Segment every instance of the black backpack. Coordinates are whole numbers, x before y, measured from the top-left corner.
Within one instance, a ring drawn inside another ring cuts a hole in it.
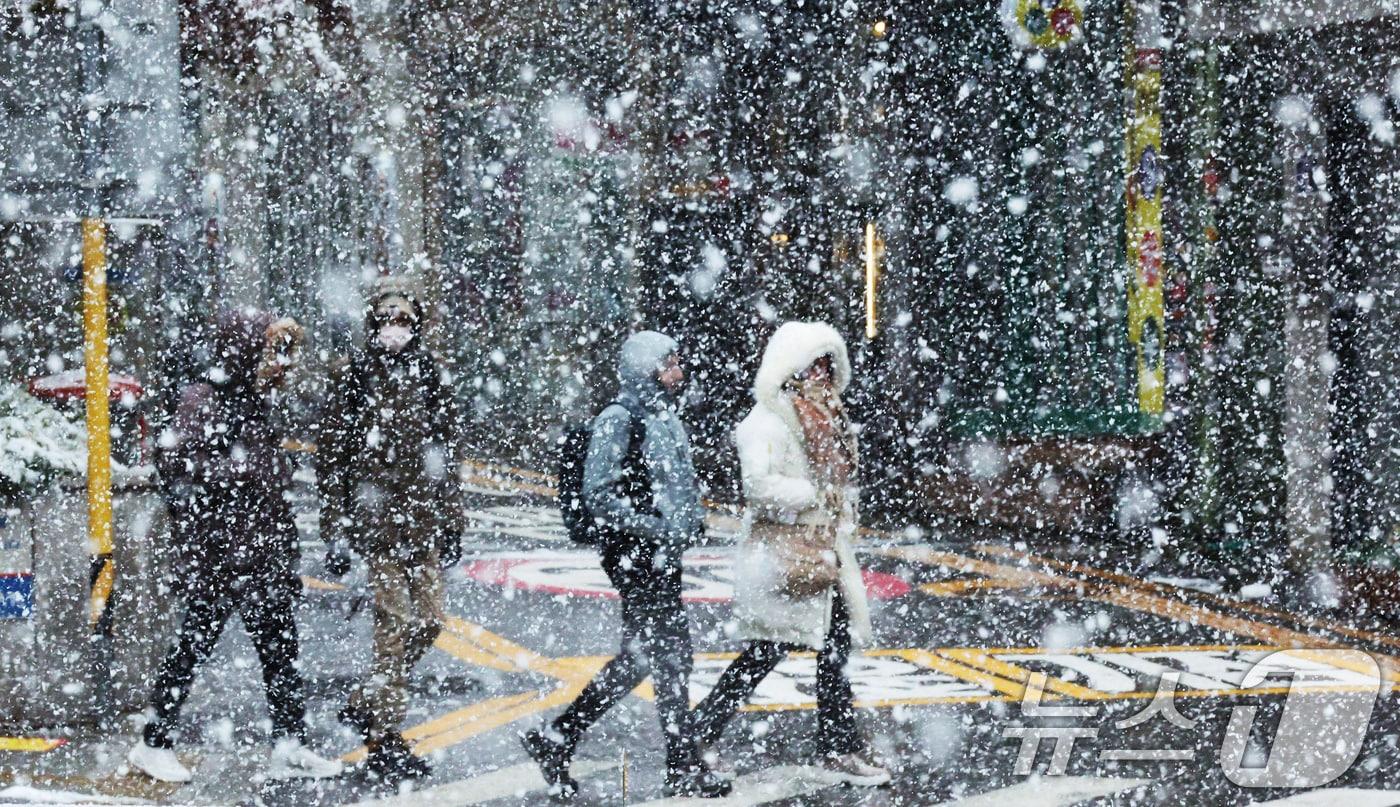
[[[592,433],[592,421],[569,426],[559,441],[559,451],[557,464],[558,498],[562,519],[572,542],[595,547],[604,543],[606,529],[595,522],[583,499],[584,468]],[[650,485],[642,454],[642,446],[645,434],[645,421],[624,406],[629,416],[629,443],[623,458],[623,473],[618,485],[639,508],[651,509]]]

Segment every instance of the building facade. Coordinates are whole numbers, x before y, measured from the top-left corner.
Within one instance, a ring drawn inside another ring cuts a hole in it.
[[[112,81],[135,64],[131,42],[163,42],[128,94],[156,124],[132,143],[112,124],[110,153],[161,169],[113,171],[109,213],[161,221],[158,258],[118,258],[116,266],[164,266],[132,301],[160,300],[160,316],[131,319],[131,333],[154,334],[152,377],[183,361],[158,347],[217,304],[268,304],[306,320],[325,357],[352,340],[364,287],[381,273],[414,272],[437,301],[432,342],[448,359],[483,453],[543,468],[559,426],[608,402],[614,348],[637,325],[673,331],[686,347],[694,381],[687,401],[705,471],[719,496],[735,492],[729,430],[749,405],[748,386],[767,334],[784,318],[826,318],[848,336],[858,373],[851,403],[864,424],[871,512],[913,507],[931,525],[993,524],[1111,536],[1227,559],[1256,558],[1304,574],[1342,553],[1361,562],[1385,556],[1397,522],[1397,397],[1388,386],[1397,349],[1394,214],[1397,19],[1385,1],[1228,3],[1131,0],[994,0],[872,4],[761,3],[716,9],[644,2],[458,4],[439,0],[105,4]],[[37,181],[77,174],[29,118],[66,114],[32,102],[8,79],[4,226],[79,207],[44,195]],[[76,345],[70,287],[57,285],[38,313],[10,374],[27,373]],[[8,16],[4,76],[19,75],[43,36],[75,36],[78,11],[60,2]],[[61,270],[72,247],[13,247],[3,268],[18,281],[34,265]],[[70,59],[55,58],[53,87],[73,82]]]

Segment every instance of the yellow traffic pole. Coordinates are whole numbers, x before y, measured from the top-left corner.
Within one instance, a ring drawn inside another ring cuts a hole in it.
[[[82,220],[83,304],[86,420],[88,457],[87,476],[89,549],[91,557],[91,590],[89,606],[89,625],[95,629],[106,628],[106,614],[114,582],[110,436],[107,292],[106,227],[103,218],[89,217]]]

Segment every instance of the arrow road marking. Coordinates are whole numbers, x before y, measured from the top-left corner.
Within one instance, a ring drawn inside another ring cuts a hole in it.
[[[383,799],[359,802],[351,806],[370,805],[377,807],[452,807],[482,804],[498,799],[546,790],[547,786],[534,763],[522,763],[471,778]],[[617,768],[618,762],[578,760],[571,766],[571,774],[578,779],[589,777]]]

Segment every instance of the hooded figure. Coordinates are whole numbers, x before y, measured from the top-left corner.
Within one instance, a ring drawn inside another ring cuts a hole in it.
[[[839,575],[838,589],[849,613],[851,638],[859,645],[868,644],[872,634],[865,589],[852,546],[857,531],[856,510],[859,494],[853,476],[841,492],[842,510],[833,513],[816,477],[819,467],[808,455],[808,443],[794,400],[800,396],[793,380],[820,358],[830,357],[831,384],[839,397],[850,383],[850,365],[844,341],[834,329],[821,322],[789,322],[781,326],[769,341],[752,389],[757,404],[734,430],[746,506],[737,566],[735,611],[743,637],[821,648],[830,624],[834,589],[810,598],[794,599],[781,594],[781,558],[776,557],[772,543],[754,539],[755,524],[761,532],[765,524],[792,525],[834,524]]]
[[[283,578],[294,571],[298,555],[295,525],[283,494],[291,482],[291,468],[280,446],[282,438],[271,417],[271,407],[260,377],[269,330],[278,320],[267,312],[234,310],[218,313],[213,324],[211,360],[203,382],[184,387],[169,431],[163,435],[157,459],[164,484],[174,492],[174,507],[186,575],[206,579],[238,573],[269,579]]]
[[[847,418],[840,398],[850,382],[851,369],[844,341],[829,325],[817,322],[787,322],[778,328],[766,347],[754,385],[755,406],[735,430],[746,507],[735,564],[735,613],[740,635],[751,643],[723,674],[694,713],[694,734],[703,748],[717,740],[732,715],[791,650],[817,649],[818,746],[825,753],[820,763],[837,778],[851,785],[872,786],[888,782],[891,776],[872,756],[856,725],[851,687],[845,671],[852,641],[865,645],[872,637],[864,583],[852,546],[858,530],[857,446],[855,430]]]
[[[423,310],[416,288],[399,278],[385,278],[376,289],[366,317],[366,346],[332,369],[330,395],[318,439],[317,472],[323,534],[330,549],[327,571],[343,574],[350,561],[341,548],[347,543],[366,560],[374,601],[374,651],[371,671],[340,714],[343,720],[360,730],[369,750],[367,765],[372,776],[392,782],[429,775],[429,764],[412,754],[398,729],[405,718],[408,675],[440,634],[443,614],[440,566],[459,560],[464,517],[459,471],[462,458],[461,431],[455,400],[437,360],[422,347]]]
[[[619,399],[595,418],[584,466],[583,500],[603,536],[600,545],[603,569],[620,596],[623,632],[620,653],[606,664],[569,707],[546,728],[527,732],[521,739],[528,753],[537,761],[554,796],[571,797],[578,791],[568,766],[585,730],[650,675],[666,745],[666,794],[711,797],[726,795],[731,787],[705,767],[689,734],[688,680],[693,659],[688,620],[681,597],[682,554],[703,528],[703,511],[687,433],[674,407],[682,381],[677,342],[662,334],[646,330],[628,337],[619,355]],[[627,487],[629,442],[640,438],[640,460],[645,472],[640,494]]]
[[[170,431],[161,437],[160,469],[172,498],[172,509],[185,558],[186,613],[177,641],[163,662],[152,696],[153,717],[127,758],[133,766],[159,780],[189,782],[191,774],[174,755],[171,736],[198,667],[212,651],[230,615],[239,614],[259,655],[276,742],[270,773],[276,778],[335,776],[341,764],[320,758],[305,747],[303,682],[296,667],[299,645],[294,612],[301,584],[296,574],[298,554],[296,530],[285,495],[290,479],[290,467],[281,448],[282,436],[271,418],[271,393],[283,382],[301,338],[301,328],[293,321],[254,311],[230,311],[215,317],[212,361],[204,382],[192,384],[183,389]]]
[[[616,403],[604,409],[595,420],[584,470],[583,499],[594,519],[613,538],[604,542],[603,554],[617,556],[631,549],[644,551],[652,547],[661,550],[647,557],[661,564],[680,564],[680,554],[703,529],[703,509],[686,430],[675,410],[675,396],[658,378],[667,361],[678,355],[678,345],[672,338],[652,330],[630,335],[621,349],[619,360],[619,393]],[[644,424],[641,454],[650,477],[650,502],[636,502],[617,492],[623,473],[622,464],[634,419]]]

